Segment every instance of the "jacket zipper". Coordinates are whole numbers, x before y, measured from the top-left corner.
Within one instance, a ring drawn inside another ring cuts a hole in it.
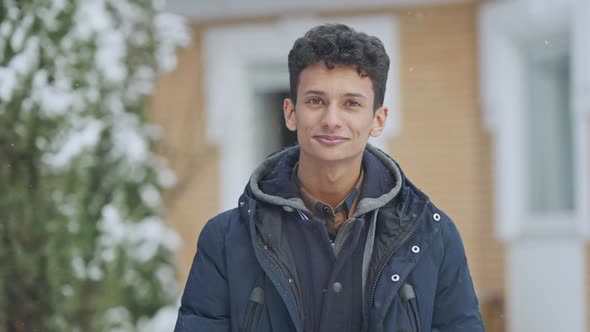
[[[386,259],[381,266],[375,279],[370,296],[369,301],[369,308],[374,308],[374,299],[378,281],[386,266],[390,259],[413,234],[417,228],[418,225],[421,221],[428,205],[429,201],[426,201],[423,208],[421,213],[412,226],[409,233],[403,238],[401,242],[399,242],[389,254]]]
[[[288,278],[289,287],[291,290],[296,303],[297,309],[300,315],[299,318],[302,323],[301,312],[302,312],[299,303],[299,301],[296,295],[298,291],[295,287],[292,276],[287,271],[286,273],[278,262],[278,260],[273,257],[268,253],[267,246],[262,243],[260,239],[256,239],[256,231],[254,227],[254,222],[251,215],[249,209],[248,214],[249,215],[248,219],[250,226],[250,230],[253,242],[257,244],[257,249],[261,254],[263,256],[271,262],[271,264],[274,264],[281,273]],[[250,209],[254,209],[253,204],[250,204]],[[273,267],[271,266],[267,268],[273,269]]]
[[[288,281],[291,289],[295,297],[297,297],[295,295],[298,290],[295,288],[294,284],[293,279],[290,273],[284,271],[280,266],[277,259],[276,259],[266,252],[268,251],[262,248],[263,252],[263,256],[264,255],[275,264],[284,275],[287,276]]]
[[[299,302],[296,294],[298,293],[298,288],[297,290],[293,281],[294,280],[290,273],[284,271],[280,266],[277,259],[276,259],[269,254],[267,249],[261,248],[259,246],[259,250],[261,250],[263,255],[273,263],[287,278],[288,279],[289,287],[291,290],[295,299],[295,301],[298,307],[298,310],[301,316],[301,309],[299,306]]]

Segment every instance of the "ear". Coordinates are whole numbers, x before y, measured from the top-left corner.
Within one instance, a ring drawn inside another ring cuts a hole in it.
[[[388,113],[389,109],[383,106],[378,109],[375,112],[373,120],[372,128],[370,132],[370,136],[376,137],[380,136],[385,126]]]
[[[293,102],[290,98],[286,98],[283,103],[283,107],[285,122],[287,128],[292,131],[296,131],[297,129],[295,111],[295,105]]]

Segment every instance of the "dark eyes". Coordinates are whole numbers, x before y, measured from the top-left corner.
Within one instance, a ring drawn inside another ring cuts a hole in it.
[[[323,104],[323,101],[319,98],[312,98],[308,100],[307,103],[314,105],[319,105]]]
[[[323,105],[324,103],[324,101],[320,98],[311,98],[306,101],[307,104],[316,105]],[[350,107],[361,107],[362,105],[358,102],[354,100],[347,100],[344,104],[345,106]]]
[[[345,103],[347,105],[345,106],[349,106],[358,107],[362,105],[356,101],[352,100],[350,100]]]

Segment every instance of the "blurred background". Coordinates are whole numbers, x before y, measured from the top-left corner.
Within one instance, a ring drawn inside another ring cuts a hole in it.
[[[487,331],[590,331],[590,212],[590,0],[517,0],[495,1],[443,0],[303,0],[297,1],[239,0],[104,0],[18,1],[0,0],[0,281],[0,331],[172,331],[180,294],[189,272],[199,232],[208,219],[235,206],[253,168],[268,154],[294,140],[283,124],[281,106],[289,90],[287,55],[295,39],[317,24],[337,21],[382,39],[392,61],[385,94],[390,113],[385,134],[373,142],[394,157],[414,183],[454,219],[462,235]]]

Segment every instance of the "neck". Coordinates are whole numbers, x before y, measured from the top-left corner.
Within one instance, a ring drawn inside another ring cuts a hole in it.
[[[353,188],[357,181],[361,171],[362,153],[354,159],[343,162],[328,163],[324,161],[320,161],[307,157],[302,153],[300,156],[297,174],[298,178],[302,185],[313,197],[334,207],[342,201]]]

